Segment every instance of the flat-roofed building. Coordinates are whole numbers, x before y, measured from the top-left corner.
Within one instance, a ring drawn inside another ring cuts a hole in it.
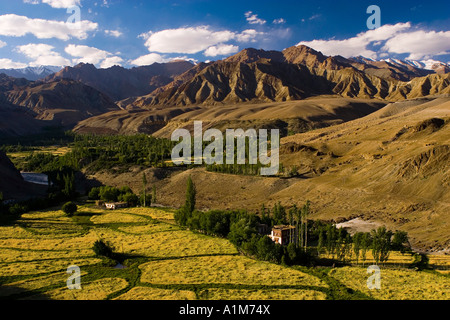
[[[273,241],[282,245],[286,245],[290,243],[296,243],[298,239],[297,229],[293,226],[287,225],[279,225],[273,227],[270,235],[269,236],[272,240]]]

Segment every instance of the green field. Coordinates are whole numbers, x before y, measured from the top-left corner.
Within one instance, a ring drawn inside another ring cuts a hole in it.
[[[0,299],[119,300],[206,299],[263,300],[384,299],[450,299],[450,276],[431,271],[421,272],[398,268],[381,268],[382,290],[369,290],[366,285],[368,274],[364,267],[322,268],[288,267],[255,260],[241,255],[228,240],[191,232],[176,225],[173,219],[173,212],[165,209],[139,208],[106,211],[89,204],[80,206],[78,214],[70,219],[57,209],[25,214],[12,225],[0,227]],[[123,259],[124,269],[115,268],[113,261],[97,257],[92,249],[94,242],[100,239],[110,242]],[[65,284],[69,276],[66,271],[72,264],[81,268],[81,290],[69,290]],[[449,259],[441,257],[430,258],[447,265]]]

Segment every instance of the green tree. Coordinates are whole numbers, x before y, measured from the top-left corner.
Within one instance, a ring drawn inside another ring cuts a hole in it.
[[[139,196],[139,202],[142,207],[144,207],[144,204],[148,206],[151,205],[152,201],[152,199],[151,195],[147,194],[146,193],[145,198],[143,194]]]
[[[340,228],[338,229],[337,230],[337,234],[336,253],[337,259],[344,262],[345,258],[345,240],[347,233],[345,229],[341,228]]]
[[[302,242],[303,242],[301,246],[303,246],[305,251],[306,251],[308,243],[308,217],[310,213],[310,201],[308,200],[301,210],[302,230],[301,229],[302,237],[301,235]]]
[[[393,236],[392,241],[392,246],[393,250],[396,250],[401,252],[402,254],[406,252],[407,249],[405,245],[408,245],[409,247],[409,241],[407,232],[403,231],[396,231]]]
[[[372,242],[371,236],[370,233],[363,233],[361,236],[360,242],[361,250],[361,259],[363,262],[363,267],[365,264],[365,262],[367,258],[367,252],[371,246]]]
[[[147,179],[145,173],[143,173],[143,181],[142,179],[143,185],[143,196],[144,202],[143,206],[146,207],[147,205],[146,188],[147,190]]]
[[[429,267],[429,260],[428,256],[424,253],[415,253],[413,256],[413,262],[411,263],[411,267],[416,269],[419,271],[430,268]]]
[[[191,176],[189,176],[187,183],[186,197],[185,208],[189,216],[192,214],[195,209],[196,201],[196,188],[192,180]]]
[[[154,186],[153,184],[152,191],[152,203],[156,203],[157,199],[156,190],[157,192],[156,188],[155,184]]]
[[[289,209],[288,214],[288,216],[289,224],[293,226],[295,222],[295,218],[297,214],[298,209],[296,204],[295,204]]]
[[[62,208],[62,210],[66,215],[70,217],[74,215],[78,210],[78,208],[76,204],[72,202],[67,202],[69,203],[64,204]]]
[[[88,195],[89,199],[92,200],[99,200],[100,198],[100,189],[99,187],[95,187],[91,189]]]
[[[372,250],[373,256],[377,264],[380,262],[384,263],[388,260],[391,248],[391,244],[392,232],[387,230],[385,227],[381,227],[376,230],[372,230],[371,234],[372,236]]]
[[[246,218],[242,218],[238,221],[230,224],[230,231],[228,235],[230,242],[239,247],[246,242],[250,242],[253,236],[258,234],[254,221]],[[264,237],[266,238],[270,240],[269,237]]]
[[[63,194],[67,196],[68,197],[72,197],[75,193],[75,179],[73,171],[71,174],[68,174],[63,176],[64,186],[63,191],[62,189]]]
[[[99,195],[100,199],[106,202],[114,202],[118,201],[118,198],[120,194],[120,191],[116,188],[108,186],[105,186],[100,188]]]
[[[256,245],[257,247],[257,258],[261,260],[268,261],[276,263],[280,263],[283,252],[283,249],[281,245],[275,243],[268,237],[260,237]]]
[[[119,196],[119,201],[125,202],[131,207],[136,207],[139,202],[139,197],[133,193],[127,193]]]
[[[319,256],[321,254],[324,248],[325,244],[324,234],[324,230],[322,228],[319,230],[318,241],[317,250]]]
[[[358,232],[353,235],[353,251],[355,255],[356,263],[357,264],[358,264],[361,250],[362,248],[362,239],[364,235],[362,232]]]
[[[347,233],[347,234],[344,241],[344,247],[343,251],[344,251],[343,257],[343,261],[345,262],[347,261],[351,261],[352,255],[352,239],[351,235]]]

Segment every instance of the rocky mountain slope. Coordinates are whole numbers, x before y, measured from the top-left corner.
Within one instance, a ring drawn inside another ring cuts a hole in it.
[[[175,61],[173,62],[160,64],[156,63],[152,65],[139,67],[128,69],[118,66],[114,66],[106,69],[97,69],[94,65],[81,63],[73,67],[67,67],[45,79],[46,83],[62,79],[70,79],[79,81],[100,91],[110,97],[113,101],[117,101],[136,96],[142,96],[150,93],[156,89],[165,85],[173,81],[175,77],[187,71],[193,67],[193,64],[187,61]]]
[[[34,115],[36,119],[50,121],[54,125],[71,126],[84,119],[89,117],[120,109],[106,96],[93,88],[76,81],[65,80],[42,84],[38,83],[34,85],[20,88],[4,93],[5,98],[10,104],[28,109],[29,112]]]
[[[180,82],[171,84],[164,90],[158,90],[151,94],[128,102],[134,107],[148,108],[154,106],[222,105],[250,102],[255,103],[288,101],[299,100],[318,95],[335,94],[345,97],[372,98],[395,101],[433,94],[448,94],[449,74],[437,75],[424,70],[410,66],[403,69],[387,62],[364,63],[339,57],[328,57],[308,47],[300,46],[286,49],[282,52],[246,49],[237,54],[222,61],[218,61],[199,69],[196,75],[192,72]]]
[[[66,80],[56,81],[49,83],[32,82],[22,78],[18,80],[0,73],[0,135],[7,136],[15,136],[28,135],[38,133],[45,127],[54,126],[62,126],[71,129],[76,123],[87,118],[120,109],[108,97],[93,88],[76,81]]]

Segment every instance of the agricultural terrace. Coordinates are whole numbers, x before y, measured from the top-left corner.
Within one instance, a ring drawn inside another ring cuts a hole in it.
[[[68,217],[58,209],[27,213],[14,223],[0,228],[0,299],[112,300],[140,299],[144,300],[215,299],[259,300],[386,299],[450,299],[450,277],[444,273],[432,272],[419,272],[402,268],[382,268],[382,290],[369,290],[366,285],[368,275],[364,267],[325,268],[287,267],[250,258],[239,253],[235,246],[225,239],[192,232],[177,225],[172,210],[149,208],[135,208],[107,211],[90,204],[80,206],[77,215]],[[118,262],[95,254],[92,245],[98,240],[109,242],[121,259],[120,263],[125,266],[118,267]],[[66,271],[72,264],[81,268],[81,290],[69,290],[65,284],[69,276]],[[448,259],[439,256],[430,258],[448,265]],[[395,259],[408,259],[405,255],[398,254]]]

